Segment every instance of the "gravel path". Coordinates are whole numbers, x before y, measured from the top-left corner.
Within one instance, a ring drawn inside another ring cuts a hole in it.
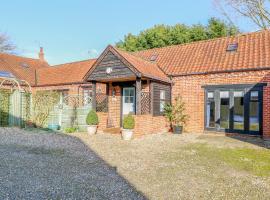
[[[270,177],[259,177],[247,171],[238,169],[233,167],[219,158],[211,157],[211,153],[207,155],[200,152],[201,149],[195,148],[205,144],[218,150],[220,148],[239,148],[269,151],[264,147],[262,140],[254,138],[249,139],[241,138],[236,139],[217,135],[202,135],[190,134],[178,135],[164,134],[150,135],[129,141],[123,141],[118,135],[100,134],[90,137],[85,134],[74,134],[82,140],[92,149],[111,165],[117,167],[117,171],[131,183],[149,199],[193,199],[217,200],[224,199],[229,200],[233,199],[242,200],[253,200],[255,199],[270,200]]]
[[[70,136],[58,134],[51,134],[35,131],[29,132],[14,128],[0,128],[0,199],[93,199],[142,199],[146,198],[129,183],[117,173],[116,169],[110,166],[104,161],[93,151],[85,145],[80,139]]]

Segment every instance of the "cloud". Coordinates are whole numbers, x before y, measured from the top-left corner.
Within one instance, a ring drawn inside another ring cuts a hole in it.
[[[92,58],[96,58],[98,56],[99,52],[97,49],[92,49],[88,50],[82,53],[82,55],[88,57]]]

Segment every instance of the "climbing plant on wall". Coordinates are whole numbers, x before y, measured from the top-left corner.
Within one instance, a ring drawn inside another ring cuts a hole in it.
[[[59,102],[60,98],[60,96],[59,92],[55,91],[37,91],[33,96],[33,111],[32,120],[35,125],[39,127],[44,127],[48,119],[50,113],[55,105]]]
[[[22,115],[24,122],[30,122],[31,120],[31,93],[22,93],[23,96],[21,97],[23,98],[22,105],[22,113],[23,111]]]
[[[9,114],[10,98],[10,94],[11,94],[10,90],[8,90],[0,89],[0,126],[8,126],[9,124]]]

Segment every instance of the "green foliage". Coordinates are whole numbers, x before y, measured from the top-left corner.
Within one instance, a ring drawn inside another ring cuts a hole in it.
[[[69,128],[65,128],[65,133],[73,133],[77,131],[79,129],[75,127],[67,127]]]
[[[1,89],[0,92],[0,126],[8,126],[9,124],[9,112],[10,100],[10,96],[11,94],[9,90],[7,90]]]
[[[173,106],[170,104],[166,104],[164,107],[164,114],[165,116],[172,125],[173,117],[173,113],[172,115],[173,111]]]
[[[147,29],[143,31],[138,35],[134,35],[130,33],[125,36],[123,41],[117,42],[116,46],[124,50],[132,52],[142,50],[162,47],[172,45],[174,45],[209,39],[235,35],[240,32],[238,28],[223,21],[215,18],[211,18],[206,26],[198,24],[192,26],[188,26],[183,24],[177,24],[174,26],[156,25],[152,28]]]
[[[60,96],[59,92],[55,91],[37,91],[36,94],[33,95],[33,107],[34,113],[33,111],[32,121],[39,127],[44,127],[44,126],[48,119],[50,113],[55,105],[59,102],[60,98]]]
[[[23,111],[25,114],[25,116],[23,116],[25,121],[28,122],[31,120],[31,107],[30,109],[31,105],[31,93],[24,93],[25,102],[23,106],[24,111]]]
[[[91,110],[88,114],[86,119],[86,123],[89,125],[98,125],[99,121],[97,113],[93,110]]]
[[[166,105],[164,109],[164,114],[166,118],[170,121],[171,125],[173,124],[174,125],[183,126],[187,121],[188,117],[189,116],[185,114],[185,104],[180,97],[177,97],[173,105]]]
[[[134,129],[135,125],[135,121],[133,116],[132,115],[128,115],[124,117],[123,122],[123,128],[126,129]]]

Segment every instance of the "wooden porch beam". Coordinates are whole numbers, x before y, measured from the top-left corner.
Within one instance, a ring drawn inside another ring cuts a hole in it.
[[[137,115],[141,115],[141,97],[142,83],[141,78],[137,78],[136,81],[136,113]]]
[[[92,84],[92,108],[95,112],[96,110],[96,81],[93,81]]]

